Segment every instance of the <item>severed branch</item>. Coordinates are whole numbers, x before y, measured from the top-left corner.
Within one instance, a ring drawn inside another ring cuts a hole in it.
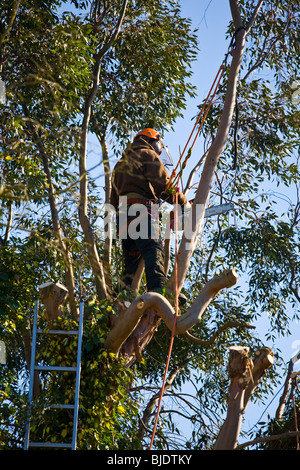
[[[135,329],[139,323],[145,311],[151,308],[162,318],[168,328],[172,331],[174,322],[175,314],[173,307],[168,300],[159,294],[150,292],[142,295],[134,301],[119,319],[107,337],[104,347],[110,351],[118,354],[122,345]],[[175,335],[185,334],[191,328],[200,321],[202,315],[212,300],[222,289],[231,287],[237,283],[237,275],[234,270],[227,270],[211,279],[204,287],[190,308],[181,316],[177,318],[175,331]]]
[[[47,281],[39,286],[39,292],[43,303],[45,307],[47,320],[50,323],[58,317],[61,313],[61,306],[65,300],[67,295],[68,291],[64,286],[58,283],[55,283],[51,281]]]

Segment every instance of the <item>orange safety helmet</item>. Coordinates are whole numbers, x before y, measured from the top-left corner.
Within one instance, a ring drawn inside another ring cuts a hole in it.
[[[134,138],[134,140],[138,137],[142,135],[146,136],[152,139],[159,140],[161,140],[161,137],[159,133],[154,129],[150,128],[146,128],[139,132]]]
[[[153,139],[157,141],[157,142],[151,144],[153,147],[155,151],[159,156],[161,155],[163,150],[164,150],[164,158],[162,158],[164,165],[169,166],[173,166],[173,161],[168,149],[167,145],[166,147],[159,132],[152,128],[145,128],[137,134],[134,138],[134,140],[140,136],[145,136],[151,139]]]

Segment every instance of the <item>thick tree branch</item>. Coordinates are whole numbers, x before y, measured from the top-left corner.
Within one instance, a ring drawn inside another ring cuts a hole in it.
[[[78,310],[75,295],[75,287],[72,256],[65,242],[61,228],[57,206],[55,197],[55,193],[51,173],[49,162],[46,150],[42,141],[33,123],[28,120],[28,126],[32,134],[33,141],[38,149],[42,162],[48,185],[48,196],[50,208],[54,234],[58,244],[58,247],[62,255],[65,266],[65,280],[69,298],[69,303],[72,316],[76,321],[78,318]],[[28,111],[25,105],[22,107],[27,118],[28,116]]]
[[[230,5],[231,13],[235,27],[236,31],[239,27],[240,29],[243,25],[243,22],[240,11],[239,5],[237,0],[231,0],[229,1]]]
[[[228,367],[228,371],[231,382],[229,389],[229,396],[228,401],[227,416],[215,443],[214,450],[231,450],[235,448],[237,443],[242,422],[242,418],[244,407],[244,398],[245,390],[252,378],[252,374],[253,364],[251,360],[248,356],[249,348],[238,346],[230,347],[230,353]]]
[[[245,412],[250,400],[253,393],[258,386],[262,378],[268,369],[273,365],[274,361],[274,353],[269,347],[263,347],[254,352],[255,356],[253,362],[252,379],[247,387],[245,391],[244,401],[244,405],[243,414]]]
[[[119,352],[122,345],[134,330],[137,326],[142,316],[147,309],[154,309],[172,332],[175,315],[174,309],[167,299],[157,293],[147,293],[136,299],[119,319],[107,337],[104,347],[114,353]],[[227,288],[233,286],[237,281],[237,274],[232,270],[228,270],[210,280],[204,287],[187,312],[178,318],[176,324],[175,335],[183,334],[199,322],[203,313],[211,301],[223,288]]]
[[[92,87],[86,99],[85,103],[81,130],[79,162],[80,180],[80,199],[78,207],[79,220],[84,234],[87,246],[88,254],[92,270],[95,280],[97,295],[99,299],[103,299],[107,297],[107,290],[103,267],[100,261],[96,245],[94,234],[89,220],[87,211],[88,197],[88,181],[86,165],[87,147],[87,142],[89,126],[91,115],[92,106],[98,90],[100,77],[101,63],[104,56],[118,36],[124,17],[128,0],[124,0],[122,6],[116,27],[108,42],[102,46],[95,56],[95,61],[93,73],[93,80]]]
[[[199,230],[203,220],[206,205],[208,200],[213,179],[217,164],[225,145],[230,127],[235,106],[237,81],[244,50],[246,31],[240,28],[236,35],[235,49],[232,54],[232,61],[229,72],[226,95],[217,133],[215,138],[207,153],[206,159],[199,184],[190,215],[190,221],[189,226],[192,227],[192,236],[190,233],[188,239],[184,232],[178,254],[178,292],[182,288],[189,266],[191,257],[195,247]],[[231,0],[230,3],[236,30],[242,26],[242,21],[238,6],[237,0]],[[174,270],[168,282],[167,290],[171,292],[175,292],[175,275]],[[202,212],[197,214],[197,206],[202,208]]]

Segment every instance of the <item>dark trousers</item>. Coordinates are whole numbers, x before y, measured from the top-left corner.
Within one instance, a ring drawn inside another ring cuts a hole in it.
[[[155,291],[159,290],[164,286],[166,279],[164,268],[164,253],[162,243],[160,239],[151,237],[151,224],[157,224],[157,228],[154,233],[159,233],[159,222],[158,217],[152,215],[150,209],[148,217],[145,221],[148,225],[148,238],[143,238],[131,239],[127,232],[127,237],[122,240],[122,246],[124,261],[124,272],[122,278],[122,283],[125,284],[125,288],[130,289],[131,287],[132,280],[138,268],[139,263],[142,258],[144,261],[147,286],[147,291]],[[129,224],[133,219],[131,218],[128,222]]]

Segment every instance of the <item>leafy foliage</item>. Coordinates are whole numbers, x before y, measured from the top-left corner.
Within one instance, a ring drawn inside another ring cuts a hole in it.
[[[82,115],[93,78],[95,61],[100,48],[113,33],[122,1],[96,2],[22,1],[10,25],[14,1],[4,0],[0,15],[1,78],[6,82],[7,102],[1,106],[0,191],[1,202],[0,275],[0,339],[6,341],[7,363],[0,366],[0,449],[22,448],[26,413],[31,317],[38,286],[46,279],[63,282],[66,266],[50,216],[49,205],[50,182],[45,172],[43,156],[47,158],[63,238],[72,259],[77,300],[84,298],[87,313],[84,330],[78,447],[82,449],[138,449],[147,446],[154,410],[143,426],[140,418],[160,386],[171,333],[161,323],[141,362],[128,370],[122,359],[106,353],[103,344],[109,330],[112,307],[107,301],[99,302],[95,296],[94,281],[77,216],[78,196],[78,161]],[[266,339],[243,325],[223,331],[213,343],[206,346],[191,344],[185,337],[176,338],[170,368],[172,383],[168,390],[168,405],[162,411],[162,419],[155,443],[158,447],[209,449],[219,429],[226,406],[228,383],[226,368],[228,346],[239,343],[249,345],[253,351],[266,340],[276,340],[277,334],[288,334],[292,307],[295,320],[299,315],[299,232],[298,166],[299,148],[299,107],[293,98],[293,86],[299,70],[299,12],[295,1],[265,1],[247,40],[242,70],[239,79],[236,113],[212,188],[210,204],[234,201],[235,224],[227,214],[206,221],[184,287],[190,306],[208,279],[217,271],[234,266],[246,281],[247,289],[239,287],[216,298],[192,333],[202,340],[208,340],[227,320],[253,324],[262,313],[269,313],[270,329]],[[190,83],[192,61],[197,57],[197,34],[191,30],[191,21],[182,17],[177,1],[169,0],[165,2],[130,0],[118,38],[102,59],[98,92],[92,109],[89,133],[108,140],[116,155],[134,132],[148,125],[167,131],[182,114],[187,96],[195,96],[195,90]],[[32,418],[32,437],[55,442],[70,441],[72,416],[67,410],[41,410],[46,403],[72,402],[73,376],[45,374],[42,379],[43,393],[38,399],[39,406]],[[74,338],[45,338],[38,343],[40,358],[46,364],[73,365],[76,347]],[[88,212],[100,256],[105,252],[103,238],[97,230],[99,206],[104,194],[91,177],[89,183]],[[202,131],[205,149],[214,138],[226,91],[226,78],[214,102]],[[275,366],[255,395],[263,399],[278,379]],[[283,215],[276,204],[279,191],[291,192],[296,196]],[[117,278],[120,271],[120,252],[118,241],[112,251],[111,273]],[[247,21],[257,2],[240,0],[242,13]],[[176,416],[188,419],[191,435],[182,437]],[[76,328],[65,307],[65,316],[57,321],[58,328]],[[227,35],[233,33],[231,23]],[[186,395],[185,387],[193,387]],[[272,190],[264,191],[267,183]]]

